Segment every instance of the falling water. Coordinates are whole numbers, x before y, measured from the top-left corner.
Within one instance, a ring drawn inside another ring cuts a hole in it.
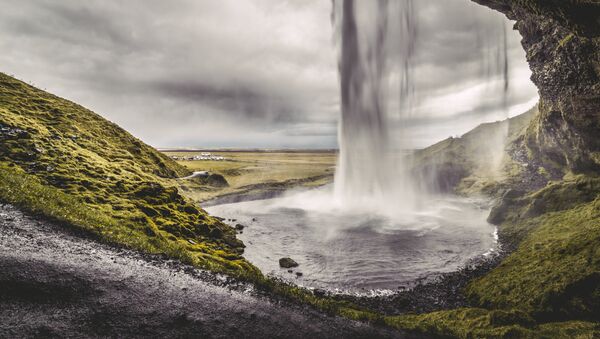
[[[410,65],[416,32],[413,22],[412,1],[408,0],[393,2],[386,0],[356,2],[352,0],[334,2],[333,16],[340,36],[340,53],[339,66],[341,90],[341,108],[342,116],[339,126],[340,155],[335,180],[335,192],[336,198],[346,204],[364,204],[369,202],[402,201],[406,204],[414,201],[412,196],[413,190],[406,179],[406,167],[394,157],[390,142],[388,97],[393,80],[390,74],[395,74],[402,104],[412,90],[410,71]],[[401,65],[398,72],[389,72],[393,65]],[[392,28],[397,32],[400,36],[389,34]],[[390,60],[390,55],[395,55],[398,60]],[[399,37],[399,41],[391,41],[391,37]],[[389,51],[396,46],[399,50]]]
[[[402,134],[402,122],[411,115],[411,99],[416,86],[413,81],[413,61],[417,39],[418,17],[413,0],[400,0],[396,1],[382,0],[372,1],[334,0],[332,16],[339,41],[339,65],[341,96],[341,118],[339,124],[339,140],[340,154],[335,180],[335,198],[346,205],[363,205],[369,202],[394,204],[393,208],[403,207],[412,208],[423,194],[416,187],[424,187],[430,183],[416,183],[410,178],[408,164],[398,154],[398,150],[406,149],[405,145],[390,142],[390,129],[392,115],[396,124],[393,132]],[[493,66],[484,79],[491,84],[501,76],[502,87],[500,96],[497,89],[493,89],[501,103],[504,119],[508,117],[507,101],[508,91],[508,60],[505,21],[504,18],[500,29],[495,28],[485,33],[484,41],[491,41],[495,51],[483,56],[481,63]],[[488,151],[492,159],[486,165],[490,173],[499,171],[504,154],[504,146],[509,130],[506,122],[494,135],[490,135]],[[394,112],[389,108],[393,93],[399,93]],[[500,40],[496,44],[494,37]]]
[[[504,120],[499,127],[489,133],[485,141],[490,157],[489,163],[485,164],[487,168],[481,168],[480,171],[485,171],[492,177],[498,177],[502,175],[502,166],[505,154],[505,145],[507,141],[509,130],[509,126],[508,122],[509,114],[508,100],[509,94],[509,64],[507,40],[507,33],[506,20],[501,20],[498,25],[493,26],[493,32],[488,32],[488,38],[493,37],[498,38],[494,45],[495,52],[483,59],[482,63],[488,65],[486,78],[489,83],[496,74],[502,78],[497,83],[502,87],[492,86],[491,90],[494,95],[498,95],[500,106],[499,120]]]

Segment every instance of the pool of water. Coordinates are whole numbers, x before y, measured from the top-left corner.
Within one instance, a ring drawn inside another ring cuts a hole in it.
[[[418,280],[442,273],[456,270],[472,259],[494,252],[496,245],[495,227],[485,222],[490,210],[486,201],[449,196],[431,196],[419,207],[409,213],[398,207],[398,212],[341,208],[333,202],[331,187],[321,189],[291,193],[279,198],[219,205],[206,208],[213,215],[235,220],[225,220],[232,225],[240,223],[245,226],[239,237],[247,245],[244,256],[266,274],[274,275],[293,282],[299,285],[346,293],[371,294],[383,294],[407,287]],[[278,260],[283,257],[290,257],[300,264],[290,272],[285,268],[280,268]]]

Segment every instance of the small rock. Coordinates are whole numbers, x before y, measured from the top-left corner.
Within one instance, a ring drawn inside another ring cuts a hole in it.
[[[256,218],[252,218],[252,222],[256,222],[258,220]]]
[[[296,276],[298,277],[303,276],[303,273],[301,272],[296,272]]]
[[[326,295],[326,291],[321,289],[315,289],[313,292],[314,295],[318,297],[324,297]]]
[[[196,243],[196,242],[190,239],[188,239],[188,242],[193,245],[197,244]]]
[[[244,225],[240,224],[236,224],[235,227],[236,230],[240,231],[244,229],[245,227]]]
[[[284,257],[284,258],[279,259],[279,263],[280,267],[286,268],[290,268],[299,266],[299,264],[292,259],[288,257]]]
[[[293,273],[293,270],[290,269],[286,272],[290,273]]]

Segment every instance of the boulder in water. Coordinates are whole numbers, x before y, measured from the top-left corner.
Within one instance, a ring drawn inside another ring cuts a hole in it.
[[[295,261],[292,259],[288,257],[284,257],[284,258],[279,259],[279,263],[280,267],[286,268],[290,268],[299,266],[299,264]]]

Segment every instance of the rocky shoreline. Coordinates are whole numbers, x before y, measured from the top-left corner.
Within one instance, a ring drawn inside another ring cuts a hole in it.
[[[306,305],[297,304],[258,290],[250,284],[195,268],[164,256],[151,255],[103,244],[80,232],[75,232],[58,224],[25,215],[10,205],[0,205],[0,320],[0,337],[118,337],[137,338],[160,337],[194,337],[217,338],[248,337],[297,338],[313,337],[326,338],[346,337],[351,338],[410,338],[404,332],[330,315]]]
[[[337,300],[350,302],[363,308],[385,315],[394,315],[408,313],[423,313],[455,308],[472,306],[461,291],[474,279],[482,276],[497,266],[513,249],[505,245],[503,239],[499,239],[497,249],[490,253],[472,259],[460,269],[456,271],[428,276],[389,294],[381,295],[358,295],[319,289],[311,289],[316,296],[322,297],[326,296]],[[237,201],[229,201],[221,202],[214,200],[214,205],[253,200],[270,199],[278,196],[257,197],[246,194]],[[292,280],[280,280],[284,284],[293,284]],[[283,194],[287,190],[284,190],[279,194]],[[279,281],[279,278],[271,277]]]
[[[350,301],[358,305],[385,315],[395,315],[409,313],[423,313],[472,306],[462,291],[473,279],[483,276],[499,264],[509,252],[500,252],[486,257],[476,258],[459,270],[452,272],[440,274],[414,282],[414,285],[390,295],[367,297],[361,296],[335,295],[332,297]]]

